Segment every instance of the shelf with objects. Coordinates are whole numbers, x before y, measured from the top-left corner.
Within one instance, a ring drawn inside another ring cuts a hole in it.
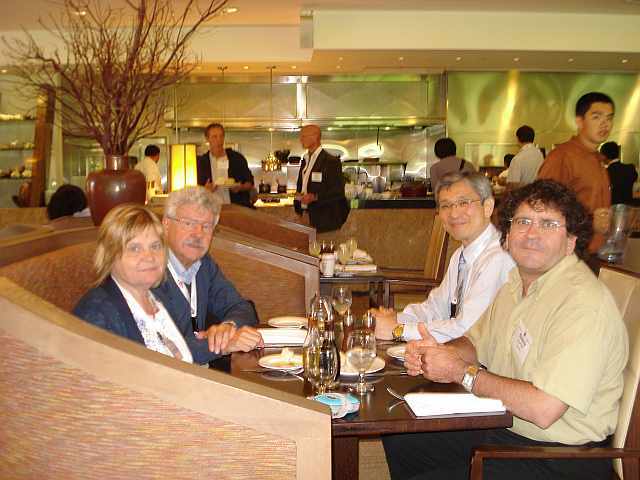
[[[11,198],[18,195],[21,185],[32,177],[32,160],[34,147],[35,121],[32,117],[18,114],[0,114],[0,208],[8,208],[17,206]]]

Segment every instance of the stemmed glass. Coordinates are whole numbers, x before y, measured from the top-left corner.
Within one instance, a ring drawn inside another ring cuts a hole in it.
[[[376,344],[375,333],[371,330],[363,329],[361,330],[355,330],[350,333],[347,339],[347,359],[348,363],[358,370],[359,377],[358,382],[351,390],[361,395],[374,390],[374,385],[365,382],[365,374],[367,370],[371,365],[376,357]]]
[[[351,252],[347,244],[343,243],[339,245],[338,250],[338,259],[342,265],[347,265],[349,261],[351,258]]]
[[[321,243],[316,240],[313,240],[309,241],[309,254],[315,257],[320,257],[321,247]]]
[[[350,253],[350,258],[354,258],[353,257],[358,245],[357,240],[352,237],[348,239],[346,243]]]
[[[344,316],[347,312],[352,304],[352,293],[349,287],[345,286],[337,286],[333,288],[332,304],[334,309],[340,316]]]

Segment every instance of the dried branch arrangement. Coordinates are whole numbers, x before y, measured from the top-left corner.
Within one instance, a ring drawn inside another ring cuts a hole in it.
[[[107,155],[126,155],[136,141],[155,132],[168,106],[169,95],[166,88],[183,80],[196,66],[197,60],[189,49],[189,41],[200,27],[222,12],[228,0],[206,0],[202,5],[196,0],[187,0],[184,8],[177,8],[175,0],[125,0],[123,8],[113,7],[101,0],[78,1],[74,0],[62,0],[62,12],[39,22],[45,31],[56,39],[57,48],[39,44],[29,31],[24,30],[23,38],[8,40],[3,38],[6,54],[11,60],[16,75],[24,85],[36,91],[53,90],[62,107],[61,125],[66,134],[94,137]]]

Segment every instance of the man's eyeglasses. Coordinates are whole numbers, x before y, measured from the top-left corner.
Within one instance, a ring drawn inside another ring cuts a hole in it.
[[[519,233],[523,233],[529,230],[532,225],[535,225],[541,232],[554,232],[567,225],[555,220],[545,219],[537,221],[524,217],[510,218],[511,229]]]
[[[171,217],[167,217],[170,219],[179,223],[184,229],[191,230],[195,230],[199,226],[202,228],[203,232],[209,233],[213,231],[215,226],[213,222],[201,222],[193,220],[181,218]]]
[[[477,202],[481,202],[480,199],[473,200],[467,199],[463,199],[455,202],[448,203],[441,203],[439,206],[439,211],[446,213],[451,211],[455,208],[460,208],[465,210],[469,208],[473,204]]]

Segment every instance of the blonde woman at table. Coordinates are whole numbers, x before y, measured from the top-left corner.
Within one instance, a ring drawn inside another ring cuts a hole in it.
[[[207,341],[197,339],[189,327],[188,311],[174,310],[161,292],[151,292],[164,278],[167,262],[167,249],[163,234],[162,224],[150,210],[141,205],[125,204],[114,208],[106,216],[99,230],[94,265],[97,276],[95,287],[83,296],[74,309],[73,313],[84,320],[111,332],[142,344],[150,349],[187,362],[205,363],[219,356],[209,351]]]

